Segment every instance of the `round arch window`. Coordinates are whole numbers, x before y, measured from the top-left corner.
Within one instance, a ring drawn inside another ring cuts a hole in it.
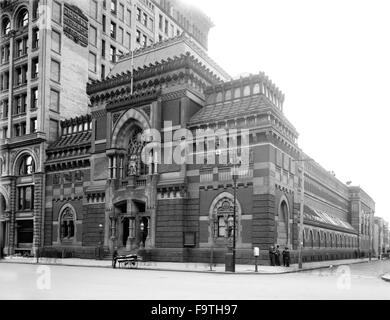
[[[26,9],[22,9],[19,13],[17,19],[17,26],[18,28],[22,28],[27,26],[29,22],[29,17],[28,10]]]
[[[9,19],[10,18],[4,17],[2,21],[1,28],[2,26],[2,34],[4,35],[8,35],[11,30],[11,24]]]
[[[31,174],[35,172],[35,165],[32,156],[28,155],[27,155],[21,160],[19,168],[19,175],[27,175]]]

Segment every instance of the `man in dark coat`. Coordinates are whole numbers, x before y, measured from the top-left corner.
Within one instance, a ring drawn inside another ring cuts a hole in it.
[[[269,252],[270,264],[271,266],[275,266],[275,251],[274,246],[270,246]]]
[[[280,254],[279,245],[276,246],[275,255],[275,262],[276,266],[280,266]]]
[[[283,264],[285,267],[289,267],[290,261],[290,253],[288,247],[285,247],[285,248],[282,253],[283,259]]]

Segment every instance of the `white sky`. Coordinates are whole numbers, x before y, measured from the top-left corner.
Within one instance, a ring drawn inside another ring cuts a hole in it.
[[[341,182],[352,181],[352,185],[360,185],[376,202],[376,216],[381,216],[390,222],[390,209],[386,206],[387,192],[386,183],[390,183],[389,138],[390,97],[388,93],[390,70],[390,17],[390,0],[239,0],[182,0],[197,6],[210,17],[216,26],[210,31],[209,46],[209,55],[233,76],[246,72],[253,73],[264,71],[286,96],[284,106],[285,114],[299,132],[298,145],[328,171],[334,171]]]

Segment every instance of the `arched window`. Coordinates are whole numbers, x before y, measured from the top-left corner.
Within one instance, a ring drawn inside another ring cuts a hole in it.
[[[231,100],[231,90],[230,89],[226,91],[225,94],[225,101],[230,100]]]
[[[280,212],[281,216],[280,217],[281,220],[286,222],[288,218],[288,207],[286,202],[284,201],[281,202]]]
[[[259,94],[260,92],[260,84],[258,83],[257,82],[254,86],[253,90],[253,94]]]
[[[35,172],[35,165],[32,156],[28,155],[26,155],[26,156],[22,158],[20,163],[19,170],[19,175],[27,175],[31,174]]]
[[[218,92],[217,96],[216,97],[216,101],[214,102],[218,103],[222,102],[222,92]]]
[[[330,246],[332,249],[334,244],[333,243],[333,236],[334,235],[330,234]]]
[[[321,235],[319,231],[317,233],[318,240],[317,238],[318,248],[322,247],[321,246]]]
[[[335,247],[338,248],[339,243],[338,239],[338,235],[336,233],[335,238]]]
[[[17,28],[22,28],[27,26],[29,21],[29,17],[28,10],[26,9],[22,9],[19,13],[17,19]]]
[[[326,248],[328,246],[327,241],[327,235],[328,234],[324,233],[324,247]]]
[[[309,238],[310,242],[310,247],[313,248],[314,246],[314,235],[312,230],[310,230],[310,240]]]
[[[65,208],[61,215],[60,226],[61,227],[60,234],[61,241],[64,240],[70,240],[74,238],[75,234],[75,216],[73,211],[70,207],[66,207],[68,208]]]
[[[141,153],[146,143],[142,138],[142,132],[141,128],[137,127],[132,133],[129,142],[127,153],[127,169],[128,167],[127,174],[128,176],[137,175],[141,175],[148,174],[148,166],[142,161],[141,157]]]
[[[243,94],[244,98],[246,96],[248,96],[250,95],[250,86],[248,85],[244,87]]]
[[[307,242],[306,241],[306,234],[304,229],[302,232],[302,237],[303,247],[306,247]]]
[[[241,96],[241,88],[236,88],[234,91],[234,99],[240,98]]]
[[[8,17],[4,17],[2,20],[2,35],[8,35],[11,29],[11,25],[10,21]]]

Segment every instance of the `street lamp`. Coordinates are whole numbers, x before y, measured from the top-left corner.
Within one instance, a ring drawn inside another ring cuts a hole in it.
[[[233,231],[232,229],[233,235],[233,243],[232,248],[233,252],[232,271],[233,272],[235,272],[236,256],[236,202],[237,194],[236,196],[237,182],[237,174],[234,169],[233,178],[234,195],[233,208]]]
[[[100,238],[99,247],[99,258],[101,261],[102,257],[102,250],[103,242],[102,238],[103,232],[103,225],[101,224],[99,224],[99,236],[100,234],[99,240]]]

